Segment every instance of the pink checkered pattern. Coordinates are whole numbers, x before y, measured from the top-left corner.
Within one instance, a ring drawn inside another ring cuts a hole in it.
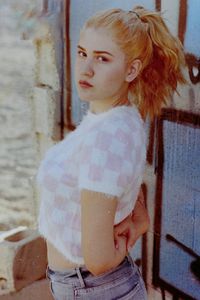
[[[84,264],[83,257],[81,251],[81,218],[80,195],[81,189],[86,189],[94,191],[101,192],[110,196],[117,196],[119,200],[115,218],[115,225],[123,220],[133,209],[138,193],[141,184],[146,155],[145,138],[143,123],[139,114],[135,107],[118,107],[99,115],[95,115],[89,112],[75,131],[68,136],[61,142],[52,147],[47,153],[39,168],[37,179],[41,195],[41,202],[39,218],[39,229],[42,235],[46,238],[69,260],[76,263]]]

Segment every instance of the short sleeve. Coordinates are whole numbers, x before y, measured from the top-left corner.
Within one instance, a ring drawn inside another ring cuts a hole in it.
[[[104,126],[90,132],[82,145],[79,163],[79,189],[87,189],[93,191],[100,192],[119,197],[127,190],[135,179],[142,163],[142,147],[144,147],[140,128],[136,126],[131,128],[120,123],[111,124],[113,126]]]

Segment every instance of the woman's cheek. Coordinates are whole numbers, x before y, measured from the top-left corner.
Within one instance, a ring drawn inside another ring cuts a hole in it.
[[[114,86],[116,86],[114,85],[118,86],[120,85],[120,87],[123,81],[124,83],[124,76],[123,78],[122,74],[119,69],[115,69],[117,70],[113,70],[113,72],[111,72],[107,78],[107,84]]]

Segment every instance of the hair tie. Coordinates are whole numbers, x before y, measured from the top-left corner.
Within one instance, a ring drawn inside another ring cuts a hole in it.
[[[133,10],[131,10],[127,12],[134,13],[140,20],[140,17],[138,13]]]

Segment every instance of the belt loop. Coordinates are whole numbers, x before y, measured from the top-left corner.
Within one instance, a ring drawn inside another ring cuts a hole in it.
[[[84,287],[86,287],[86,286],[81,273],[80,270],[80,268],[78,267],[75,268],[76,271],[81,284],[82,289]]]
[[[46,271],[46,278],[50,279],[50,273],[54,272],[48,267],[50,266],[47,266]]]
[[[132,266],[135,266],[135,264],[133,260],[133,259],[129,253],[128,254],[127,256],[128,260]]]

